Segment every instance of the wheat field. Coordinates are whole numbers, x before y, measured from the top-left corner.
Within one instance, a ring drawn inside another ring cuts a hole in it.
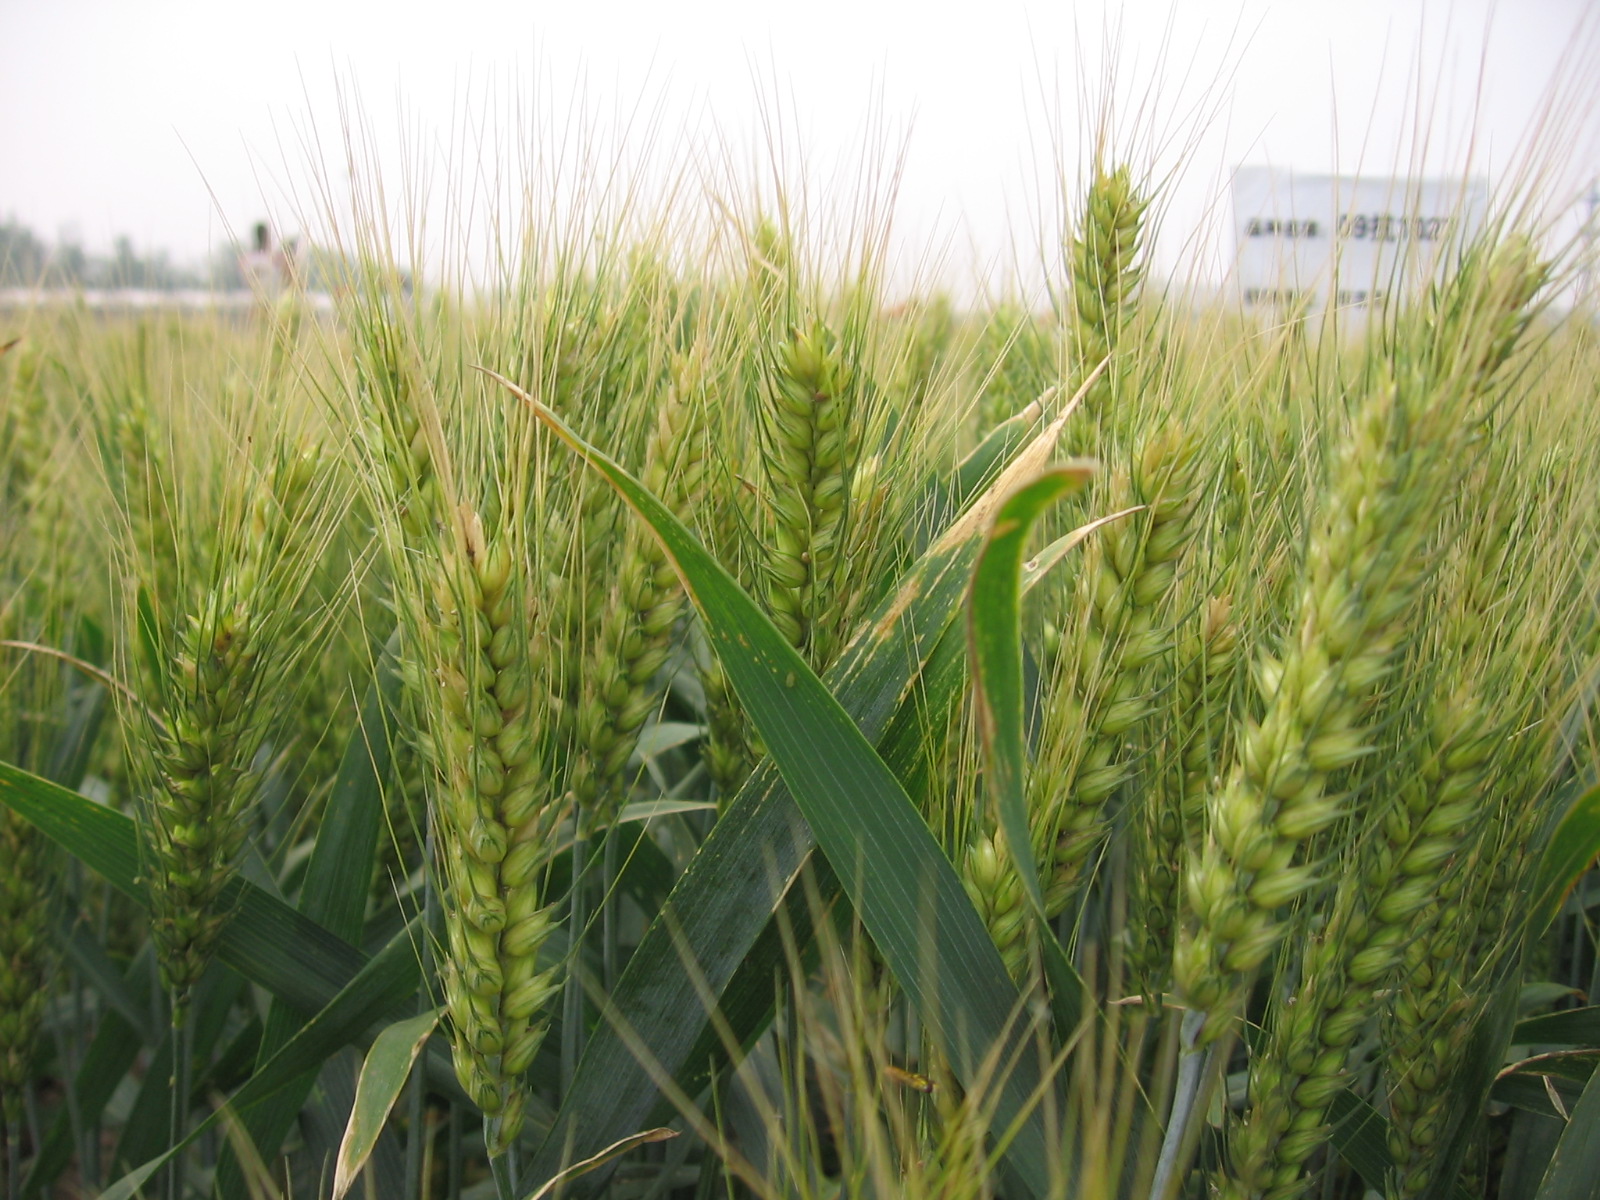
[[[1600,844],[1594,739],[1600,352],[1592,312],[1553,304],[1575,263],[1510,201],[1413,296],[1371,313],[1245,312],[1147,279],[1148,240],[1164,199],[1152,173],[1103,155],[1081,179],[1046,300],[890,294],[877,193],[865,185],[843,236],[822,236],[799,206],[676,193],[656,211],[526,197],[486,281],[419,283],[376,198],[329,234],[333,314],[291,290],[245,314],[0,313],[0,1080],[7,1196],[850,1197],[1587,1197],[1600,1164],[1593,858]]]

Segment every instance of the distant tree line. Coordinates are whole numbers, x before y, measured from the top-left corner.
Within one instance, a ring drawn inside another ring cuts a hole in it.
[[[216,250],[206,262],[197,266],[173,263],[166,251],[140,252],[126,235],[115,239],[110,255],[90,253],[70,238],[53,245],[12,218],[0,223],[0,287],[46,287],[161,290],[204,289],[223,291],[243,290],[249,287],[241,260],[242,245],[231,244]],[[300,253],[298,270],[306,288],[325,291],[341,274],[336,257],[318,247]]]

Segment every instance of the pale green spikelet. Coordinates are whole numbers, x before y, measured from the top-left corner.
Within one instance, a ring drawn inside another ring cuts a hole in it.
[[[962,881],[968,895],[994,940],[1008,971],[1014,979],[1020,979],[1026,970],[1028,953],[1028,916],[1021,883],[1011,862],[1002,831],[997,830],[979,835],[968,849],[962,863]]]
[[[1174,961],[1175,984],[1188,1003],[1207,1014],[1206,1041],[1220,1035],[1240,1008],[1256,971],[1285,932],[1274,915],[1317,883],[1317,871],[1296,864],[1301,844],[1339,819],[1342,803],[1328,792],[1327,774],[1357,760],[1368,750],[1362,716],[1365,703],[1386,676],[1423,569],[1413,549],[1433,515],[1425,480],[1417,481],[1404,468],[1408,459],[1392,445],[1397,395],[1391,385],[1368,400],[1338,458],[1323,512],[1312,535],[1297,630],[1281,657],[1258,657],[1255,683],[1265,714],[1240,731],[1237,763],[1227,780],[1208,800],[1209,835],[1202,849],[1188,855],[1184,890],[1195,923],[1182,932]]]
[[[1430,904],[1419,913],[1401,956],[1402,964],[1380,1028],[1383,1074],[1389,1119],[1388,1143],[1392,1164],[1386,1180],[1386,1196],[1408,1200],[1423,1193],[1434,1180],[1436,1151],[1466,1114],[1460,1113],[1453,1085],[1472,1033],[1491,993],[1485,982],[1495,979],[1516,935],[1500,929],[1492,945],[1475,944],[1482,905],[1499,899],[1504,914],[1505,897],[1497,895],[1498,854],[1491,848],[1497,837],[1492,833],[1480,840],[1477,854],[1444,874]],[[1519,790],[1513,778],[1496,781],[1514,793]]]
[[[1389,1147],[1394,1164],[1388,1180],[1388,1195],[1409,1198],[1420,1194],[1432,1180],[1432,1153],[1462,1117],[1454,1105],[1452,1085],[1473,1027],[1489,996],[1483,981],[1496,978],[1518,942],[1516,925],[1507,928],[1506,915],[1516,912],[1536,859],[1531,849],[1553,748],[1553,730],[1540,727],[1518,729],[1514,714],[1537,710],[1547,691],[1529,668],[1540,656],[1525,649],[1505,656],[1497,689],[1483,693],[1496,699],[1484,741],[1493,751],[1479,766],[1470,745],[1440,755],[1445,764],[1486,773],[1462,836],[1467,845],[1439,874],[1430,901],[1413,914],[1380,1031],[1389,1113]]]
[[[1474,481],[1477,512],[1452,548],[1451,575],[1431,623],[1461,653],[1441,656],[1437,697],[1429,702],[1429,727],[1416,780],[1441,794],[1437,808],[1418,814],[1416,784],[1398,788],[1400,804],[1384,816],[1385,842],[1410,825],[1417,829],[1417,851],[1428,860],[1442,858],[1421,907],[1402,915],[1407,933],[1379,1021],[1380,1080],[1387,1100],[1389,1147],[1395,1165],[1386,1182],[1391,1196],[1415,1196],[1433,1179],[1435,1152],[1465,1117],[1456,1101],[1455,1080],[1473,1026],[1521,943],[1521,924],[1547,810],[1551,764],[1557,761],[1557,723],[1546,719],[1571,670],[1573,614],[1589,610],[1587,570],[1572,553],[1569,536],[1549,534],[1567,522],[1572,499],[1546,479],[1528,491],[1528,471],[1504,437],[1495,442]],[[1569,525],[1572,536],[1590,536]],[[1441,840],[1455,838],[1454,852]],[[1402,859],[1402,870],[1419,865]],[[1462,786],[1475,775],[1477,787]]]

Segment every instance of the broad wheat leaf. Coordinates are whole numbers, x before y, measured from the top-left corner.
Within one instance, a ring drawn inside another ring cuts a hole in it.
[[[986,755],[989,787],[1014,866],[1037,918],[1044,923],[1044,904],[1033,854],[1025,791],[1026,755],[1025,704],[1021,639],[1021,572],[1028,539],[1038,518],[1060,498],[1080,489],[1093,472],[1087,465],[1052,469],[1009,495],[998,511],[972,581],[968,626],[979,731]]]

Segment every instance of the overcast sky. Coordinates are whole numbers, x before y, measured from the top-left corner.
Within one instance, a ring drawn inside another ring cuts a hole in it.
[[[1593,35],[1592,0],[1527,0],[1495,6],[1480,2],[1131,0],[1124,4],[857,0],[585,2],[356,3],[294,0],[248,5],[232,0],[0,0],[0,216],[104,250],[118,232],[194,262],[269,210],[287,227],[298,222],[284,193],[304,190],[306,130],[339,144],[339,98],[358,94],[379,141],[446,145],[465,117],[486,113],[503,125],[539,123],[525,111],[538,98],[582,96],[590,108],[625,113],[643,98],[658,143],[677,147],[680,127],[756,146],[763,112],[793,119],[785,140],[823,162],[863,140],[866,114],[875,112],[891,143],[908,138],[900,191],[900,232],[913,243],[938,238],[955,272],[1005,259],[1015,238],[1029,244],[1050,207],[1057,161],[1076,167],[1090,102],[1114,78],[1119,134],[1145,165],[1185,169],[1170,185],[1158,265],[1171,269],[1192,257],[1188,235],[1226,194],[1227,171],[1242,164],[1385,173],[1416,131],[1421,86],[1434,170],[1459,170],[1467,133],[1475,133],[1479,171],[1497,178],[1509,169],[1564,57]],[[1595,172],[1600,85],[1592,68],[1575,65],[1560,112],[1579,126],[1561,159],[1570,189]]]

